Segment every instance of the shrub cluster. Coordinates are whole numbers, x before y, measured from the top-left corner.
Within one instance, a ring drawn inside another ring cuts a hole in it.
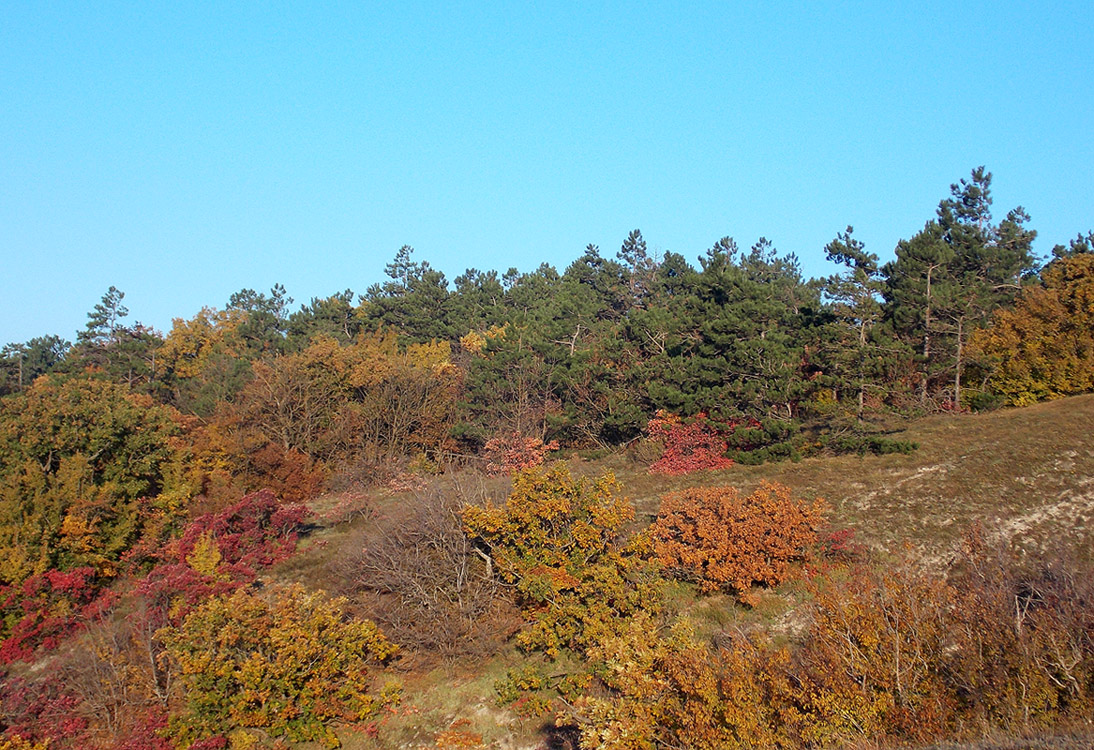
[[[747,602],[754,584],[777,585],[789,576],[791,563],[802,558],[814,543],[825,512],[823,501],[817,500],[810,504],[792,498],[788,487],[765,483],[746,498],[733,487],[692,488],[668,494],[663,498],[659,516],[649,531],[654,551],[664,566],[681,577],[698,582],[700,589],[706,593],[724,588]]]
[[[1047,729],[1068,721],[1088,724],[1094,717],[1094,579],[1060,563],[1030,566],[975,540],[947,577],[901,561],[881,567],[855,565],[839,577],[814,581],[811,626],[800,640],[784,647],[741,635],[717,650],[695,639],[684,624],[657,636],[650,623],[636,620],[629,628],[606,639],[592,654],[603,661],[604,694],[590,694],[578,702],[583,745],[616,750],[642,747],[743,748],[826,748],[961,739],[1001,730],[1014,733]]]

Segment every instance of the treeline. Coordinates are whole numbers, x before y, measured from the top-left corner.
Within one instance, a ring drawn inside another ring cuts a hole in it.
[[[764,239],[745,252],[727,237],[714,244],[694,267],[674,252],[654,260],[636,229],[610,259],[591,246],[561,274],[546,264],[528,273],[468,270],[453,285],[405,246],[387,268],[388,279],[357,297],[349,290],[292,310],[285,288],[234,293],[223,310],[205,309],[189,320],[177,319],[166,335],[129,322],[121,291],[111,288],[91,313],[75,344],[46,336],[5,348],[0,364],[0,561],[0,585],[18,585],[31,575],[89,565],[108,579],[134,544],[150,535],[168,538],[199,513],[217,511],[264,487],[288,502],[304,501],[330,482],[369,484],[469,463],[497,474],[535,463],[548,448],[585,449],[620,446],[646,434],[665,450],[654,470],[671,472],[799,456],[813,452],[909,450],[871,431],[871,414],[1017,404],[1094,389],[1094,234],[1054,249],[1052,262],[1039,269],[1025,212],[1018,208],[996,223],[991,214],[990,175],[981,167],[955,185],[920,233],[898,245],[894,261],[881,266],[847,228],[825,250],[842,271],[826,279],[804,279],[794,255],[781,255]]]
[[[362,452],[476,455],[491,437],[512,433],[576,447],[615,446],[639,436],[658,409],[687,418],[700,412],[722,421],[750,418],[787,427],[882,409],[966,409],[1088,390],[1090,365],[1078,340],[1053,343],[1062,327],[1081,337],[1090,315],[1075,298],[1088,274],[1089,234],[1055,250],[1044,275],[1030,248],[1035,235],[1021,207],[996,222],[991,213],[990,174],[979,168],[953,188],[924,229],[896,247],[895,260],[883,266],[847,228],[824,249],[841,271],[826,279],[804,279],[794,254],[780,254],[765,238],[743,251],[730,237],[719,240],[693,265],[675,252],[654,259],[637,229],[611,258],[592,245],[562,273],[547,264],[527,273],[468,270],[453,283],[403,246],[387,269],[387,279],[358,296],[348,290],[291,310],[291,300],[279,285],[266,294],[245,290],[233,295],[223,310],[206,309],[190,320],[177,319],[166,335],[127,322],[122,293],[112,288],[96,307],[75,345],[47,336],[4,349],[0,389],[17,394],[46,372],[90,372],[206,421],[228,412],[280,447],[324,462]],[[983,332],[996,311],[1011,309],[1024,288],[1029,300],[990,332]],[[1054,351],[1027,352],[1017,338],[1029,338]],[[1066,360],[1060,371],[1042,372],[1046,360]]]

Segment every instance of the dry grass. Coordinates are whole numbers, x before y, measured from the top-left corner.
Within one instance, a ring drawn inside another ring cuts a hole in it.
[[[689,486],[728,484],[750,493],[763,479],[787,484],[801,497],[824,497],[832,508],[831,521],[856,528],[860,539],[883,551],[892,551],[909,542],[928,559],[944,559],[966,528],[979,520],[1030,550],[1046,552],[1058,546],[1090,556],[1094,544],[1094,394],[1031,406],[977,415],[941,415],[920,420],[893,434],[893,439],[916,441],[920,449],[908,455],[821,457],[761,466],[734,466],[727,470],[676,477],[652,476],[622,455],[601,462],[601,468],[613,468],[642,514],[653,516],[665,492]]]

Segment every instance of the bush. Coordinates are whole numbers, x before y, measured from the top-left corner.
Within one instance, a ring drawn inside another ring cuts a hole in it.
[[[522,437],[517,431],[509,434],[493,438],[486,443],[483,449],[483,457],[486,462],[486,473],[492,476],[507,476],[523,470],[533,468],[542,465],[548,453],[559,449],[557,440],[545,444],[540,438]]]
[[[216,739],[247,729],[260,729],[275,737],[285,737],[290,741],[323,741],[329,748],[339,745],[330,725],[339,721],[355,722],[370,716],[382,701],[371,690],[370,665],[390,658],[397,650],[370,621],[345,620],[342,613],[343,600],[329,600],[321,593],[309,593],[297,586],[275,593],[269,601],[243,590],[229,596],[214,597],[193,611],[178,628],[167,628],[162,635],[169,655],[177,665],[184,709],[170,720],[170,733],[180,744]]]
[[[345,556],[337,567],[347,590],[357,597],[369,598],[369,614],[402,646],[447,656],[485,655],[494,653],[502,640],[519,626],[519,619],[488,567],[488,559],[475,553],[465,533],[459,512],[471,493],[457,486],[451,489],[436,488],[388,511],[347,542]]]
[[[765,483],[750,496],[742,498],[734,487],[693,488],[668,494],[663,499],[658,517],[650,530],[654,550],[661,563],[682,577],[697,581],[702,591],[711,592],[720,589],[734,592],[744,601],[748,601],[753,584],[776,585],[789,577],[791,563],[804,557],[808,548],[815,543],[817,530],[823,521],[824,503],[818,500],[809,505],[791,498],[788,487]]]
[[[1073,562],[1056,559],[1022,563],[1012,551],[987,543],[980,528],[974,528],[965,538],[962,553],[951,580],[956,597],[951,629],[958,647],[946,669],[962,711],[975,723],[1018,730],[1051,725],[1066,716],[1094,718],[1094,577]]]
[[[29,660],[39,648],[49,650],[55,648],[62,638],[88,622],[97,619],[112,606],[116,598],[112,593],[101,591],[101,583],[91,567],[82,567],[63,572],[52,569],[26,579],[20,585],[0,586],[0,665],[19,660]]]
[[[500,580],[514,587],[517,601],[530,621],[516,639],[526,651],[541,651],[553,660],[564,649],[580,650],[617,627],[620,621],[643,609],[658,609],[659,578],[644,556],[640,541],[627,544],[622,531],[635,515],[631,503],[618,495],[618,487],[611,473],[592,482],[584,479],[575,480],[563,466],[556,466],[550,470],[532,469],[515,475],[512,490],[504,506],[465,506],[462,516],[468,535],[488,554]]]
[[[662,447],[661,457],[649,467],[649,471],[656,474],[679,475],[701,470],[724,469],[732,465],[733,461],[726,457],[727,443],[714,424],[709,421],[706,414],[701,413],[686,422],[677,416],[661,411],[648,422],[647,429],[650,438],[661,443]]]

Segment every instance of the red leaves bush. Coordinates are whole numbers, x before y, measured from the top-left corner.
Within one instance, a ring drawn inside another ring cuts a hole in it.
[[[791,562],[803,558],[808,548],[813,545],[824,514],[823,500],[808,504],[792,498],[788,487],[764,482],[751,496],[743,497],[732,487],[691,488],[665,496],[657,519],[650,530],[655,553],[663,564],[683,577],[697,581],[702,591],[731,590],[746,602],[754,583],[775,585],[789,578]]]
[[[50,747],[56,742],[62,747],[86,747],[88,723],[78,712],[80,700],[57,676],[51,676],[32,682],[18,678],[0,678],[0,730],[0,747],[5,738],[19,737],[28,742],[50,741]]]
[[[294,550],[298,535],[308,512],[304,505],[281,504],[271,490],[264,490],[248,495],[234,505],[220,512],[203,515],[189,524],[180,537],[170,548],[168,556],[183,562],[193,551],[199,539],[208,534],[214,537],[221,555],[225,563],[265,567],[285,558]]]
[[[53,649],[61,639],[84,623],[97,618],[113,604],[115,597],[109,592],[100,594],[95,571],[90,567],[82,567],[65,572],[52,569],[29,578],[18,585],[0,586],[0,634],[5,635],[0,642],[0,665],[28,659],[40,648]]]
[[[650,466],[649,471],[653,473],[677,475],[703,470],[728,468],[734,462],[725,456],[729,446],[718,425],[709,420],[705,413],[701,413],[686,422],[678,416],[659,410],[655,418],[649,421],[647,429],[650,438],[661,443],[663,449],[660,458]],[[731,430],[734,425],[724,425]]]
[[[220,512],[203,515],[190,523],[178,539],[167,545],[158,555],[158,562],[138,586],[138,591],[162,617],[169,612],[171,619],[177,619],[209,596],[229,593],[255,580],[258,570],[286,558],[293,552],[308,511],[303,505],[281,505],[272,491],[264,490],[247,496],[234,505]],[[200,565],[195,565],[195,554],[214,557],[208,563],[216,570],[202,570]],[[216,550],[198,549],[211,540]]]
[[[545,444],[540,438],[522,437],[517,431],[513,433],[493,438],[486,443],[483,450],[483,457],[486,461],[486,473],[492,476],[511,475],[519,471],[542,465],[547,454],[558,449],[559,445],[556,440]]]

